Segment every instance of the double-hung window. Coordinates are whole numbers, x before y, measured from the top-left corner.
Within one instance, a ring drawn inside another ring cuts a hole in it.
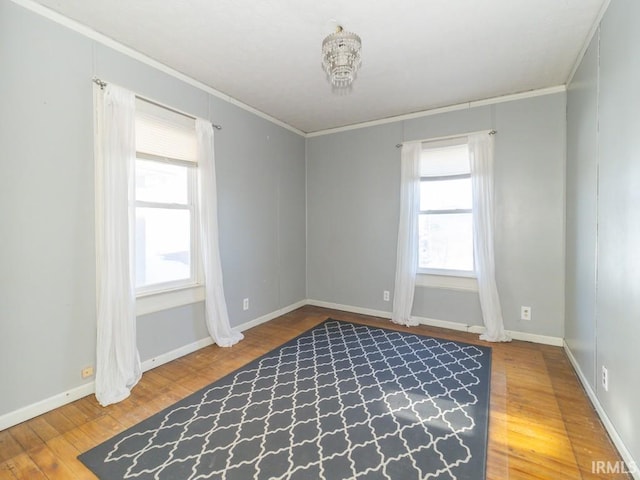
[[[196,260],[197,244],[197,162],[197,146],[194,119],[142,100],[137,100],[135,129],[136,141],[135,186],[135,265],[136,291],[139,296],[195,286],[200,283],[199,267]]]
[[[423,143],[420,161],[420,191],[418,272],[422,274],[465,277],[474,277],[473,229],[472,222],[472,197],[469,152],[466,138]]]

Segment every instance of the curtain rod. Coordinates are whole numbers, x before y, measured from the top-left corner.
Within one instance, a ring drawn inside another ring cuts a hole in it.
[[[135,96],[140,99],[162,108],[164,108],[178,114],[191,118],[195,120],[197,118],[192,115],[180,111],[159,103],[155,101],[136,94]],[[109,84],[96,77],[91,80],[99,86],[101,90],[105,90],[103,89]],[[214,128],[218,130],[222,130],[222,126],[217,124],[211,123]]]
[[[486,130],[466,133],[466,134],[451,135],[432,138],[427,139],[417,140],[414,142],[425,142],[445,140],[464,137],[475,134],[484,133],[486,132],[489,135],[497,135],[497,131],[494,129],[490,130]],[[395,148],[401,148],[404,143],[397,143]]]

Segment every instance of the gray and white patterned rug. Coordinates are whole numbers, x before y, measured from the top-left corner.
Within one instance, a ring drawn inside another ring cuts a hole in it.
[[[368,480],[453,479],[484,479],[485,475],[491,348],[484,347],[333,320],[328,320],[242,368],[81,455],[79,459],[101,479],[241,480],[264,479],[364,479]]]

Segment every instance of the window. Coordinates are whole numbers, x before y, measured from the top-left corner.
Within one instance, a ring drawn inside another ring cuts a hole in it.
[[[197,250],[197,197],[195,120],[142,100],[137,100],[136,109],[135,216],[135,270],[137,295],[142,295],[197,285],[199,281],[198,263],[195,257]]]
[[[468,146],[465,139],[424,143],[420,161],[420,195],[418,272],[425,274],[463,276],[473,276],[474,270],[472,208],[471,181]]]

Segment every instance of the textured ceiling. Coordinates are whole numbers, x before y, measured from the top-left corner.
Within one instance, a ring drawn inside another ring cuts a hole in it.
[[[304,132],[311,132],[477,100],[565,84],[606,0],[260,0],[36,0],[42,4],[211,87]],[[346,95],[333,94],[320,64],[321,39],[333,31],[336,22],[361,36],[363,44],[363,64],[351,92]]]

